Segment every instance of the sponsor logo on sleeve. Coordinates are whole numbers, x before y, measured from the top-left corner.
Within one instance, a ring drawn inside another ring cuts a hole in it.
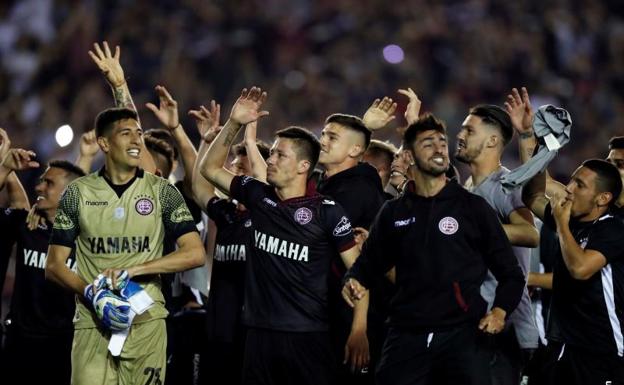
[[[150,199],[146,198],[141,198],[136,202],[135,207],[136,211],[141,215],[145,216],[150,214],[153,212],[154,206],[153,202]]]
[[[294,215],[294,217],[295,221],[302,225],[304,225],[308,223],[312,220],[313,216],[312,211],[309,209],[305,207],[300,207],[302,208],[297,209]]]
[[[451,217],[445,217],[440,220],[440,221],[438,225],[439,230],[444,234],[449,235],[455,234],[458,231],[459,227],[458,221],[455,218]]]
[[[333,235],[339,237],[344,236],[350,233],[352,228],[349,219],[345,216],[343,216],[336,226],[333,231]]]
[[[322,202],[322,204],[327,205],[335,205],[335,201],[327,199],[324,199]]]
[[[248,228],[252,226],[252,221],[253,220],[249,219],[245,221],[244,226],[244,227]]]
[[[264,202],[269,205],[273,207],[277,207],[277,203],[270,199],[266,197],[264,199],[263,197],[263,202]]]

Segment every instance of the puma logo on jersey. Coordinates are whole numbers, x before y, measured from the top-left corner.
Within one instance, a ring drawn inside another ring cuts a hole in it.
[[[137,237],[87,237],[91,253],[103,254],[124,253],[151,252],[149,241],[149,237],[135,236]]]
[[[23,248],[24,261],[24,265],[41,269],[45,269],[45,266],[47,258],[47,253],[29,249]],[[66,263],[67,267],[76,273],[76,261],[72,258],[67,258]]]
[[[289,259],[297,261],[308,262],[308,246],[303,246],[293,242],[289,242],[266,234],[256,230],[254,231],[255,237],[255,247],[261,250]]]
[[[108,204],[108,202],[106,201],[88,201],[88,200],[84,203],[88,206],[107,206]]]
[[[217,244],[215,250],[215,260],[224,262],[235,261],[246,261],[246,252],[245,245],[241,244],[239,245],[221,245]]]

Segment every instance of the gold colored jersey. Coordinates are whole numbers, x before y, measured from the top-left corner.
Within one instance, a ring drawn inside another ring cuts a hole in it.
[[[54,223],[52,237],[50,243],[70,247],[76,247],[77,273],[85,282],[93,282],[97,275],[108,268],[122,269],[162,257],[165,234],[174,240],[191,231],[196,231],[193,219],[179,191],[166,180],[139,169],[133,180],[122,186],[113,185],[105,176],[103,170],[75,180],[69,184],[61,199]],[[167,317],[159,276],[137,277],[137,281],[157,303],[146,312],[136,317],[132,324]],[[97,327],[97,320],[95,314],[77,298],[77,308],[73,323],[76,329]]]

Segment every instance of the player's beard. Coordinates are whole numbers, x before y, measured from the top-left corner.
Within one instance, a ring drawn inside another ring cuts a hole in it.
[[[431,161],[426,161],[424,162],[417,158],[415,160],[417,168],[422,172],[433,177],[437,177],[447,172],[450,164],[447,159],[446,165],[438,165]]]
[[[460,162],[468,164],[475,160],[482,152],[484,148],[484,143],[480,143],[478,147],[470,147],[466,146],[461,150],[458,148],[455,153],[455,158]]]

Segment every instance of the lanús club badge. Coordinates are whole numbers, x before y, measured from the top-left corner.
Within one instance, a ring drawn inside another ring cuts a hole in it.
[[[458,221],[455,218],[451,217],[445,217],[440,220],[440,221],[438,225],[439,230],[444,234],[449,235],[455,234],[458,231],[459,227]]]
[[[297,209],[294,215],[294,217],[295,221],[302,225],[304,225],[308,223],[312,220],[313,215],[311,210],[305,207],[300,207],[302,208]]]
[[[136,211],[140,214],[145,216],[151,214],[153,210],[154,206],[152,201],[149,199],[145,198],[141,198],[136,202],[135,207]]]

